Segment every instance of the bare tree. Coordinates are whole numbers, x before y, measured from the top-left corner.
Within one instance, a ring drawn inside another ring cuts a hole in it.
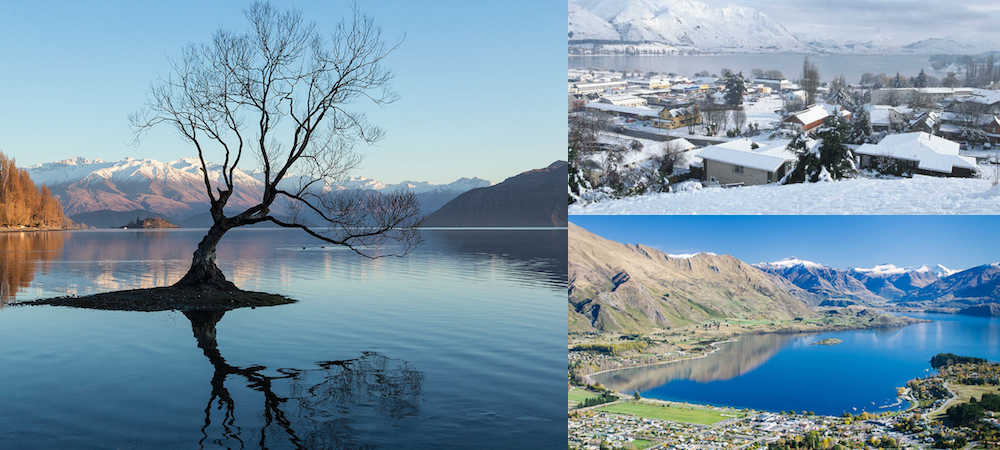
[[[420,239],[412,227],[418,223],[418,207],[413,193],[324,195],[323,186],[341,181],[361,162],[355,146],[374,143],[382,137],[384,131],[368,122],[364,115],[347,109],[354,101],[368,101],[381,106],[397,99],[389,85],[393,75],[384,66],[384,60],[399,44],[387,45],[372,19],[361,14],[355,6],[350,17],[337,25],[328,36],[296,11],[280,11],[263,2],[256,2],[244,13],[251,27],[244,34],[219,30],[208,44],[186,46],[168,77],[153,84],[147,106],[131,118],[137,139],[146,130],[161,124],[172,125],[197,152],[213,223],[194,253],[191,267],[177,285],[206,285],[235,289],[215,264],[217,243],[229,229],[267,221],[282,227],[297,228],[322,241],[346,247],[365,257],[384,256],[371,250],[389,242],[401,244],[393,254],[407,253]],[[259,203],[230,216],[225,206],[236,188],[234,172],[247,155],[255,158],[265,183]],[[277,199],[291,211],[286,217],[271,213]],[[211,155],[222,161],[217,171],[209,171]]]
[[[733,112],[732,116],[735,128],[739,133],[742,133],[747,121],[747,116],[745,110],[741,108]]]

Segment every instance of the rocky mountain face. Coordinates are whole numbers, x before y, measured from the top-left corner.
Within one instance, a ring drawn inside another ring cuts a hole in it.
[[[509,178],[495,185],[470,190],[458,196],[424,219],[421,225],[428,227],[504,227],[527,226],[567,226],[567,204],[565,195],[568,166],[566,161],[557,161],[544,168],[527,171]]]
[[[797,287],[813,294],[824,300],[848,299],[867,304],[873,304],[884,303],[884,299],[871,291],[849,271],[825,266],[814,262],[794,259],[787,259],[770,263],[763,263],[756,266],[763,271],[783,278]]]
[[[672,256],[655,249],[640,245],[629,245],[607,240],[573,224],[569,224],[569,305],[569,327],[571,331],[643,332],[652,329],[687,325],[711,319],[725,318],[786,320],[815,314],[804,301],[788,292],[770,275],[753,266],[731,256],[702,253],[692,255]]]
[[[170,162],[130,158],[111,162],[78,158],[63,161],[42,164],[27,168],[36,184],[47,185],[59,199],[67,215],[80,218],[79,222],[99,227],[117,221],[116,212],[141,212],[145,215],[169,217],[174,223],[187,224],[192,217],[207,216],[207,202],[198,159],[188,158]],[[488,186],[490,181],[477,178],[461,178],[449,184],[437,185],[425,182],[406,181],[396,184],[386,184],[370,178],[352,178],[336,185],[322,187],[327,192],[362,190],[386,191],[410,190],[416,193],[423,215],[433,212],[458,195],[471,189]],[[263,174],[238,170],[233,173],[237,187],[228,205],[231,210],[240,210],[258,203],[263,189]],[[210,165],[209,170],[210,180],[221,180],[220,165]],[[273,209],[281,214],[281,205],[277,203]],[[286,181],[293,184],[297,181],[293,178]]]

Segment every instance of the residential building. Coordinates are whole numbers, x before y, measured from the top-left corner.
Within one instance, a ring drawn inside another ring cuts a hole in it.
[[[695,125],[701,123],[701,116],[696,106],[692,105],[687,107],[671,108],[664,107],[660,112],[657,120],[654,121],[654,126],[661,128],[675,129],[686,126]]]
[[[902,130],[906,125],[906,116],[899,110],[895,107],[888,105],[877,105],[870,105],[869,116],[869,121],[873,131],[880,132]]]
[[[784,124],[798,131],[808,133],[821,125],[830,114],[822,105],[812,105],[803,110],[790,115],[783,120]]]
[[[858,167],[880,170],[890,163],[902,169],[903,173],[939,176],[970,177],[975,175],[977,167],[974,158],[959,156],[959,143],[923,132],[908,133],[888,135],[877,144],[864,144],[855,150]]]
[[[784,145],[780,145],[767,148],[752,148],[756,145],[748,139],[738,139],[725,143],[706,147],[697,151],[697,155],[702,159],[704,178],[706,182],[727,185],[740,185],[744,186],[765,184],[779,181],[785,174],[790,162],[796,159],[795,155],[787,150]]]

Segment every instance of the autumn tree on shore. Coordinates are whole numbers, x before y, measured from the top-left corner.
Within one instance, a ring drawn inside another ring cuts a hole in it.
[[[245,13],[250,29],[242,33],[219,30],[209,43],[187,46],[168,77],[153,84],[146,107],[131,118],[137,135],[157,125],[169,125],[177,131],[198,157],[213,224],[194,252],[190,269],[177,285],[186,286],[208,285],[224,289],[236,289],[216,266],[216,247],[226,232],[238,227],[264,222],[302,231],[325,242],[346,247],[363,256],[381,256],[384,244],[394,244],[392,254],[406,253],[417,241],[418,204],[411,192],[330,195],[323,188],[347,178],[361,160],[355,146],[377,142],[384,132],[351,107],[359,100],[385,106],[397,98],[389,87],[392,75],[383,62],[396,46],[386,44],[374,22],[354,8],[351,15],[328,32],[305,20],[298,11],[279,11],[267,3],[255,2]],[[263,177],[264,186],[258,203],[241,211],[228,211],[227,204],[236,189],[233,175],[238,165],[253,162]],[[279,204],[287,214],[273,212]],[[210,163],[220,164],[209,171]]]
[[[32,181],[27,171],[16,167],[15,161],[0,153],[0,227],[58,227],[65,226],[68,222],[63,213],[60,203],[44,185],[39,188]]]

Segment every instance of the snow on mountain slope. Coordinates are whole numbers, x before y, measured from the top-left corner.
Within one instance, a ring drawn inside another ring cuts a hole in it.
[[[785,51],[806,50],[806,46],[783,26],[756,9],[737,6],[713,7],[696,0],[569,0],[569,32],[571,40],[604,39],[610,36],[618,40],[634,42],[660,42],[680,46],[689,46],[701,50],[726,51]],[[617,36],[611,36],[610,30],[617,32]]]
[[[105,210],[118,211],[146,210],[172,217],[180,217],[202,211],[207,203],[199,159],[185,158],[170,162],[130,158],[112,162],[76,158],[32,166],[27,169],[35,184],[47,185],[60,200],[67,215]],[[461,178],[449,184],[439,185],[421,181],[406,181],[396,184],[387,184],[370,178],[356,177],[332,186],[323,187],[326,191],[367,190],[385,191],[410,190],[419,195],[447,195],[448,199],[434,198],[433,204],[438,207],[452,197],[473,188],[489,186],[490,181],[478,178]],[[251,206],[259,202],[264,185],[263,174],[236,169],[233,174],[236,187],[228,205],[234,209]],[[221,165],[209,164],[209,178],[216,182],[222,180]],[[294,176],[285,180],[291,185],[297,184]]]
[[[796,266],[815,267],[823,267],[821,264],[810,261],[800,259],[793,257],[767,263],[760,263],[756,266],[767,266],[777,268],[787,268]]]
[[[568,7],[568,14],[569,32],[568,36],[570,40],[621,40],[617,31],[610,23],[579,5],[570,1]]]

